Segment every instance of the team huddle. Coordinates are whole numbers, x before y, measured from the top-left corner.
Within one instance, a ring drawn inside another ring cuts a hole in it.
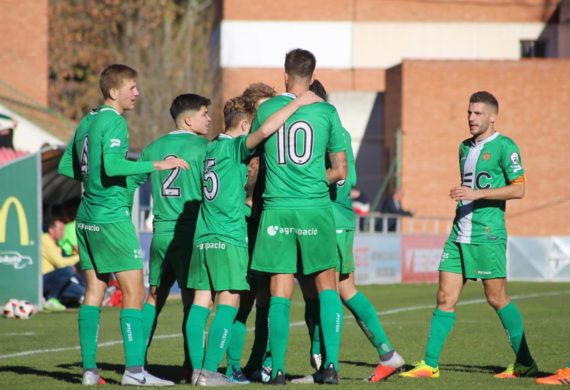
[[[349,195],[357,180],[349,132],[344,129],[336,109],[326,101],[326,90],[313,76],[316,60],[311,52],[295,48],[285,58],[285,93],[277,96],[274,89],[262,83],[252,84],[241,96],[230,99],[224,105],[224,131],[208,142],[210,99],[192,93],[175,97],[169,110],[176,128],[145,147],[138,162],[127,160],[128,132],[123,112],[133,109],[138,95],[135,70],[125,65],[111,65],[104,70],[99,81],[105,104],[83,117],[59,164],[59,173],[83,182],[84,193],[77,216],[77,230],[81,269],[85,272],[87,291],[78,318],[84,385],[105,384],[97,367],[96,355],[101,303],[112,273],[121,285],[124,297],[120,318],[126,367],[120,384],[139,386],[170,386],[175,384],[145,371],[146,357],[160,313],[175,281],[180,286],[183,306],[184,374],[187,383],[200,386],[221,386],[261,381],[276,385],[286,384],[285,359],[289,334],[291,301],[296,277],[305,300],[305,318],[311,339],[309,361],[315,372],[291,382],[337,384],[344,304],[351,312],[377,352],[380,361],[368,380],[376,383],[402,370],[405,362],[390,343],[372,304],[355,286],[353,247],[356,220]],[[524,173],[517,145],[492,128],[499,108],[496,99],[485,91],[473,94],[469,104],[469,124],[472,137],[461,144],[460,154],[461,186],[452,189],[449,196],[458,202],[457,216],[440,265],[440,283],[425,358],[401,377],[439,377],[438,359],[455,319],[455,304],[467,279],[482,279],[488,301],[498,313],[517,359],[498,378],[534,376],[538,370],[526,344],[520,312],[506,294],[506,273],[504,211],[506,200],[524,196]],[[151,178],[154,221],[150,254],[148,295],[144,287],[141,250],[131,218],[134,190]],[[246,365],[241,367],[247,320],[255,304],[254,342]],[[217,370],[226,355],[228,364],[224,375]],[[205,338],[207,320],[215,305],[215,314]]]

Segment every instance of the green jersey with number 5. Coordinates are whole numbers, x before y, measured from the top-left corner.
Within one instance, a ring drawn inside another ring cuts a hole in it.
[[[335,107],[326,102],[322,102],[300,107],[277,132],[268,138],[264,144],[264,155],[267,169],[265,190],[263,196],[265,209],[279,209],[320,208],[331,206],[328,181],[326,177],[325,157],[328,152],[341,152],[346,150],[341,122]],[[253,123],[252,132],[257,131],[263,122],[269,118],[272,114],[282,108],[296,97],[288,92],[267,101],[260,106]]]
[[[462,142],[459,153],[461,181],[462,186],[468,187],[476,190],[500,188],[510,184],[522,183],[525,179],[519,149],[513,140],[498,133],[496,133],[481,141],[475,143],[471,138]],[[472,201],[459,201],[457,206],[453,229],[449,238],[455,242],[468,244],[505,243],[507,238],[504,215],[506,204],[505,200],[488,200],[483,199]]]
[[[206,242],[213,239],[222,241],[242,247],[247,247],[247,236],[245,214],[245,186],[247,175],[247,166],[246,161],[252,152],[246,146],[246,135],[234,138],[226,134],[222,133],[208,145],[205,160],[202,180],[203,202],[201,206],[197,224],[194,242],[197,244]]]
[[[188,171],[177,168],[171,170],[157,171],[151,173],[154,221],[154,233],[172,232],[194,226],[196,222],[202,197],[201,184],[202,167],[208,143],[207,139],[186,130],[176,130],[162,136],[143,149],[140,160],[145,161],[157,161],[175,158],[184,159],[189,165]],[[132,178],[138,186],[146,181],[147,175],[140,175]]]

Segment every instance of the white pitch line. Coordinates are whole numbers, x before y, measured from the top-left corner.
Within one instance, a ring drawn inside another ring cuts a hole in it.
[[[63,352],[68,351],[79,350],[81,346],[74,346],[72,347],[67,347],[32,350],[15,353],[0,355],[0,359],[6,359],[39,354],[46,353]],[[376,313],[381,316],[391,315],[406,312],[428,309],[432,309],[436,306],[433,304],[427,305],[419,305],[403,307],[379,312]],[[517,295],[510,296],[512,300],[521,300],[537,298],[557,296],[570,294],[570,291],[556,291],[552,292]],[[463,306],[486,303],[486,299],[474,299],[463,301],[458,303],[457,306]],[[116,340],[97,344],[99,348],[104,347],[108,347],[122,344],[122,340]],[[181,332],[175,334],[157,335],[153,337],[153,340],[158,339],[168,339],[182,336]],[[291,327],[305,326],[305,321],[297,321],[290,324]],[[345,319],[352,317],[351,315],[346,315]],[[248,331],[253,331],[255,328],[248,328]]]

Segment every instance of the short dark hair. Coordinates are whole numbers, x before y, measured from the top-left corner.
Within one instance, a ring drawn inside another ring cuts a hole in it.
[[[494,108],[497,113],[499,112],[499,104],[497,99],[490,93],[486,91],[479,91],[474,93],[473,93],[470,98],[469,103],[483,103],[488,105]]]
[[[311,91],[321,98],[326,101],[327,99],[327,93],[325,88],[322,83],[318,80],[315,79],[311,84],[309,87],[310,92]]]
[[[286,54],[285,61],[285,71],[288,75],[296,77],[305,78],[310,78],[313,74],[316,64],[316,59],[314,55],[310,52],[306,50],[297,48],[290,51]]]
[[[182,113],[186,111],[198,111],[202,106],[206,107],[210,105],[211,101],[207,98],[196,94],[183,94],[176,97],[173,101],[170,108],[170,113],[174,121],[176,121],[177,117]]]
[[[105,99],[110,98],[110,93],[111,89],[116,88],[120,88],[126,80],[135,80],[137,76],[137,72],[132,68],[126,65],[120,64],[113,64],[106,67],[101,73],[99,83],[100,89]]]
[[[60,217],[56,216],[50,218],[45,222],[46,230],[48,230],[55,227],[58,222],[65,224],[65,220]]]
[[[225,104],[223,109],[225,129],[226,130],[238,125],[241,120],[245,118],[251,119],[254,115],[255,111],[255,104],[247,100],[240,96],[228,100]]]

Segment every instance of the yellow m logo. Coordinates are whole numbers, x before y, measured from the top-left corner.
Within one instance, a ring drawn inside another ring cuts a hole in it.
[[[13,204],[16,210],[19,224],[20,242],[21,246],[25,246],[29,245],[29,234],[28,223],[24,208],[19,200],[13,196],[9,196],[5,201],[0,210],[0,243],[6,243],[7,222],[9,211]]]

